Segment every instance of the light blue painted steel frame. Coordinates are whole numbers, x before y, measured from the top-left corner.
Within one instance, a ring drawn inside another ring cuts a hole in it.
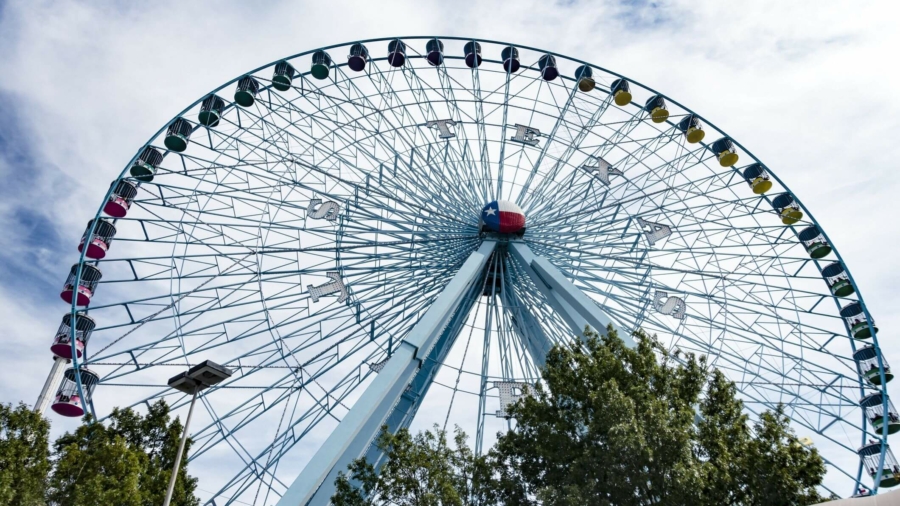
[[[607,335],[607,326],[612,325],[626,345],[632,348],[636,346],[631,336],[624,332],[620,332],[618,326],[603,312],[602,308],[569,281],[550,261],[545,258],[535,255],[524,241],[510,241],[509,249],[513,256],[524,266],[526,271],[545,296],[553,308],[564,317],[572,329],[574,335],[582,336],[586,325],[590,327],[602,335]]]
[[[437,355],[442,356],[453,340],[451,336],[441,336],[454,314],[463,314],[459,309],[476,284],[490,255],[496,247],[496,242],[485,240],[477,251],[473,252],[434,303],[402,342],[364,393],[310,461],[315,464],[306,467],[278,502],[278,506],[327,505],[334,491],[334,482],[338,473],[366,451],[386,421],[400,427],[402,419],[410,419],[415,410],[416,400],[410,398],[401,403],[402,394],[417,378],[417,371],[425,363],[436,344],[441,343]],[[426,391],[430,383],[430,376],[421,379],[420,390]]]
[[[883,394],[884,404],[884,408],[887,408],[888,397],[886,387],[886,382],[884,376],[884,366],[878,341],[877,335],[875,335],[872,322],[874,321],[870,314],[859,289],[848,267],[845,263],[844,265],[850,281],[858,295],[858,299],[868,320],[871,332],[873,336],[872,341],[876,351],[878,364],[881,370],[882,384],[881,390]],[[789,192],[793,195],[798,204],[802,206],[802,203],[796,194],[790,191],[788,187],[780,180],[774,172],[767,168],[770,175],[773,179],[779,183]],[[832,247],[837,259],[843,263],[843,261],[834,243],[829,240],[827,234],[821,226],[817,227]],[[75,279],[76,287],[81,276],[82,266],[87,261],[83,252],[79,257],[79,265]],[[883,462],[887,437],[887,426],[885,426],[883,432],[881,440],[882,446],[882,464],[878,469],[883,469]],[[119,178],[127,176],[128,169],[143,149],[143,145],[124,169]],[[106,192],[106,197],[101,204],[94,218],[101,218],[103,205],[111,192],[112,188]],[[401,39],[410,40],[420,40],[433,38],[433,36],[412,36],[410,37],[401,37]],[[80,374],[75,374],[76,381],[80,396],[83,400],[84,397],[80,380]],[[559,54],[550,52],[550,53],[577,63],[588,64],[586,62]],[[651,88],[645,86],[638,82],[629,79],[630,82],[652,92],[656,92]],[[690,110],[671,98],[666,97],[668,101],[690,112]],[[740,148],[754,158],[751,152],[741,145],[738,141],[734,141],[736,146]],[[212,91],[216,92],[236,82],[237,78]],[[276,62],[261,66],[248,74],[254,73],[271,66]],[[468,41],[472,38],[451,37],[441,37],[450,40],[459,40]],[[291,59],[310,54],[314,51],[309,51],[300,53],[288,58]],[[180,115],[185,113],[197,105],[203,98],[187,107]],[[77,309],[74,303],[70,306],[70,313],[74,319]],[[73,367],[78,371],[81,366],[79,361],[76,357],[73,361]],[[807,209],[805,209],[808,219],[814,224],[816,224],[811,212]],[[374,39],[365,40],[364,43],[379,41],[387,41],[395,38]],[[624,77],[620,75],[597,66],[594,67],[615,76]],[[881,470],[875,478],[875,491],[877,491]],[[75,351],[74,326],[72,332],[71,341],[73,348],[73,352]],[[344,46],[346,44],[337,44],[323,48],[327,50],[332,48]],[[486,40],[482,41],[486,43],[493,43],[505,45],[510,45],[501,42]],[[710,126],[715,128],[714,124],[698,115],[704,122]],[[487,160],[484,157],[487,151],[482,150],[482,163],[487,164]],[[516,47],[538,51],[537,49],[526,46],[515,45]],[[154,138],[164,131],[168,125],[168,122],[154,137]],[[857,476],[858,482],[862,471],[862,465],[860,465]],[[862,381],[860,379],[860,390],[861,396],[864,392]],[[840,299],[834,298],[836,306],[840,307]],[[856,344],[851,338],[851,346],[856,350]],[[88,406],[92,414],[94,414],[93,405]],[[445,58],[458,58],[460,57],[445,55]],[[571,80],[569,76],[560,76],[564,79]],[[477,75],[477,69],[473,69],[473,75]],[[336,64],[335,67],[338,68],[345,64]],[[94,230],[89,230],[87,234],[92,234]],[[815,262],[816,265],[821,269],[819,262]],[[230,104],[226,108],[230,108],[234,106]],[[87,362],[87,354],[83,359]],[[867,422],[863,419],[863,427]],[[862,442],[860,443],[865,443],[865,435]],[[792,232],[796,233],[792,226]]]

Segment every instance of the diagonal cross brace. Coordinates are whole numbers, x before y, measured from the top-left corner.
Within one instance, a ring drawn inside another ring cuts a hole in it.
[[[535,255],[523,241],[512,241],[509,245],[509,251],[520,263],[551,306],[569,325],[575,335],[582,336],[586,325],[605,336],[607,327],[611,323],[615,329],[617,327],[596,302],[585,294],[563,275],[561,271],[545,258]],[[628,347],[634,348],[636,345],[631,337],[625,333],[619,331],[619,336]],[[543,363],[545,357],[532,357],[539,363]]]
[[[334,483],[339,471],[345,470],[350,463],[367,451],[384,423],[407,423],[415,411],[419,399],[412,403],[403,398],[408,389],[428,390],[434,372],[422,367],[429,358],[444,355],[454,339],[447,332],[448,327],[459,327],[450,323],[466,309],[461,307],[475,284],[481,277],[485,264],[496,246],[496,241],[484,241],[479,249],[471,254],[434,302],[399,345],[382,369],[280,499],[276,506],[326,506],[335,490]],[[424,375],[419,374],[421,368],[426,369]],[[397,409],[403,410],[399,415]]]

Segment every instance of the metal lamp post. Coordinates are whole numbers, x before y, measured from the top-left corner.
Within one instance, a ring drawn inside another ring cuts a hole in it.
[[[232,370],[210,361],[205,361],[171,378],[167,381],[169,386],[192,396],[188,414],[186,418],[183,432],[179,445],[163,506],[169,506],[171,501],[176,481],[194,407],[197,396],[200,391],[219,383],[231,376]]]

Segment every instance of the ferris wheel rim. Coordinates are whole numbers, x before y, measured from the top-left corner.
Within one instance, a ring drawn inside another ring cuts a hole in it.
[[[445,40],[466,41],[474,40],[481,42],[515,47],[553,55],[575,63],[579,63],[623,79],[650,92],[659,94],[688,113],[695,115],[712,128],[726,136],[747,155],[767,169],[767,173],[785,189],[806,212],[808,221],[818,229],[828,242],[837,260],[843,265],[852,285],[856,290],[856,296],[870,324],[874,321],[865,304],[864,298],[849,269],[840,254],[838,247],[830,239],[824,229],[815,218],[811,210],[803,204],[799,197],[786,185],[778,175],[737,140],[727,135],[713,123],[675,100],[639,82],[607,69],[563,54],[523,45],[486,39],[463,37],[437,36],[401,36],[369,39],[356,42],[362,43],[385,42],[396,40],[422,40],[436,38]],[[152,145],[152,141],[161,135],[173,121],[191,111],[208,96],[214,94],[239,81],[243,76],[252,75],[275,65],[279,62],[293,60],[319,51],[349,46],[353,42],[345,42],[295,54],[266,64],[243,74],[214,89],[191,104],[170,120],[151,137],[136,153],[121,172],[116,180],[121,180],[127,177],[129,169],[137,159],[143,149]],[[882,355],[877,336],[873,331],[871,338],[880,366]],[[112,192],[112,186],[107,192],[94,218],[95,222],[103,216],[103,206]],[[79,256],[78,265],[79,276],[83,265],[88,262],[85,249]],[[863,379],[860,375],[857,379],[860,386],[860,394],[865,393]],[[848,335],[853,352],[857,350],[857,341]],[[879,388],[887,399],[887,390],[884,380]],[[71,306],[71,314],[73,318],[77,310],[74,301]],[[83,367],[76,358],[73,363],[76,370]],[[861,462],[856,480],[860,481],[863,466]],[[882,457],[887,444],[886,436],[882,441]],[[821,273],[823,267],[817,261],[813,262]],[[566,81],[575,81],[570,76],[560,75]],[[463,57],[446,55],[446,59],[461,59]],[[334,66],[339,67],[347,64],[334,62]],[[836,304],[840,310],[840,299],[835,298]],[[382,60],[387,58],[372,58],[372,61]],[[865,430],[861,441],[865,444]],[[231,102],[227,107],[238,107]],[[309,72],[298,72],[298,75],[305,75]],[[864,428],[867,421],[863,415]],[[85,358],[86,365],[92,363]],[[795,228],[794,235],[799,232]],[[257,263],[257,269],[262,265]],[[421,56],[408,56],[412,58]]]

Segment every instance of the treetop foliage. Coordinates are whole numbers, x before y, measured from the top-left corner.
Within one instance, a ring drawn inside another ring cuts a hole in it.
[[[717,369],[707,366],[705,357],[667,353],[652,336],[636,332],[636,349],[627,348],[611,327],[605,337],[587,329],[584,339],[552,348],[542,372],[542,381],[507,411],[515,421],[515,428],[499,435],[496,445],[484,456],[475,456],[465,444],[465,435],[457,428],[453,449],[439,428],[412,437],[404,428],[393,435],[383,432],[377,442],[388,456],[380,474],[363,458],[351,464],[348,475],[340,475],[333,503],[337,506],[397,504],[413,506],[450,505],[570,506],[717,505],[767,506],[816,504],[825,500],[817,491],[826,470],[817,450],[800,444],[781,408],[763,414],[751,425],[733,384]]]
[[[72,433],[65,433],[54,442],[52,459],[48,442],[49,422],[23,404],[14,409],[9,405],[0,405],[0,504],[7,506],[89,506],[104,505],[127,506],[159,506],[163,502],[182,431],[181,422],[170,419],[169,408],[163,400],[151,406],[145,416],[130,409],[115,409],[105,423],[92,423],[89,417]],[[198,481],[187,474],[187,463],[183,459],[171,504],[179,506],[197,506],[200,501],[193,495]]]
[[[39,506],[44,504],[44,495],[47,485],[47,477],[51,467],[48,437],[50,424],[41,416],[21,403],[16,407],[6,404],[0,404],[0,504],[8,506]]]

